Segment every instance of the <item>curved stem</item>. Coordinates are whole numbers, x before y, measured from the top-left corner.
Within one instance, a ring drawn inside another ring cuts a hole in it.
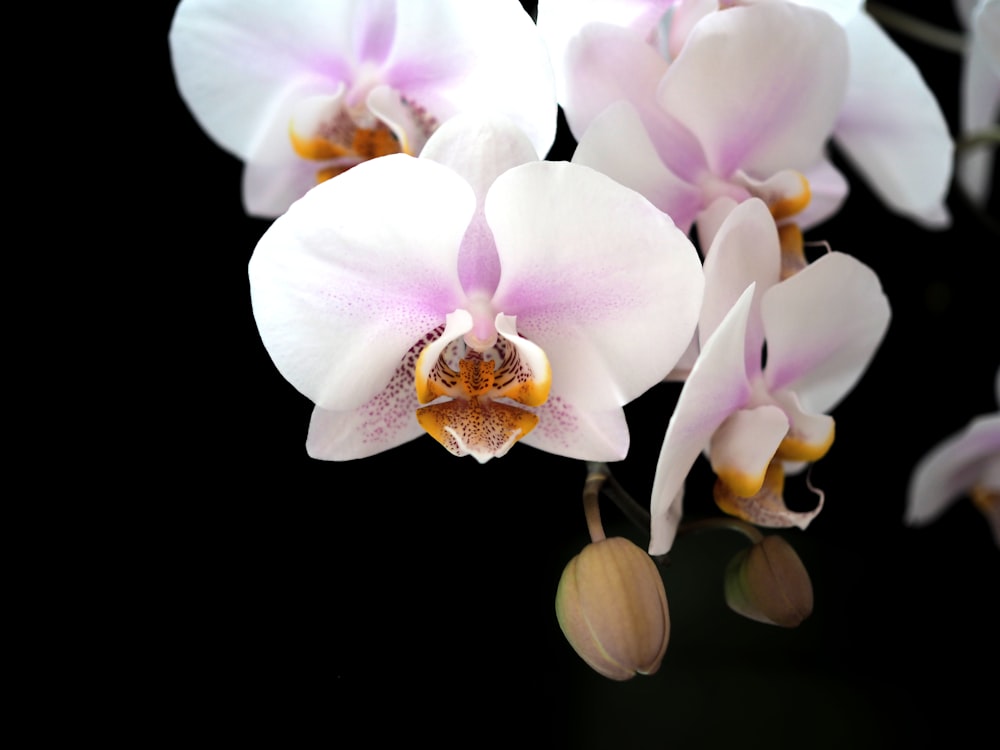
[[[964,54],[967,47],[967,40],[965,35],[960,32],[945,29],[904,12],[875,2],[868,2],[865,7],[868,13],[885,28],[905,35],[936,48],[955,53]]]
[[[590,536],[592,542],[598,542],[606,539],[600,516],[599,503],[599,496],[601,488],[606,478],[605,474],[590,469],[584,485],[583,496],[584,511]]]
[[[749,523],[733,517],[726,516],[701,519],[681,524],[678,529],[678,537],[684,534],[721,529],[727,529],[739,532],[749,539],[752,543],[757,544],[765,538],[761,531]]]

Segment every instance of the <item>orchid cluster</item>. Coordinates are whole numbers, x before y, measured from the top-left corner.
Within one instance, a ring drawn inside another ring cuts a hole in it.
[[[315,405],[305,444],[310,456],[331,461],[363,459],[429,433],[450,453],[484,462],[504,456],[517,443],[586,462],[601,477],[630,450],[624,406],[662,382],[681,384],[675,410],[663,417],[665,433],[648,507],[648,556],[590,531],[601,551],[573,564],[572,581],[560,586],[560,621],[574,646],[595,669],[617,680],[657,669],[669,634],[667,606],[649,557],[668,554],[682,526],[685,479],[701,457],[716,475],[715,503],[749,531],[755,574],[739,563],[730,587],[736,612],[761,612],[776,565],[796,570],[795,612],[747,616],[784,625],[802,622],[813,596],[795,553],[755,529],[807,527],[822,509],[792,510],[784,502],[784,483],[824,457],[835,440],[833,411],[863,377],[891,323],[890,303],[871,267],[812,233],[844,205],[850,182],[831,156],[835,148],[888,209],[932,230],[949,226],[947,196],[956,162],[955,143],[940,107],[913,63],[858,0],[539,0],[535,19],[515,0],[181,0],[169,37],[177,87],[198,123],[224,149],[242,159],[244,210],[271,222],[248,265],[252,306],[262,341],[280,373]],[[926,520],[957,493],[972,491],[997,522],[1000,450],[994,418],[985,418],[932,463],[963,466],[963,448],[974,445],[975,482],[917,476],[909,519]],[[1000,95],[999,0],[959,3],[970,30],[963,127],[976,134],[995,119]],[[991,148],[958,162],[961,179],[975,200],[986,201]],[[549,160],[561,108],[576,145],[570,161]],[[613,614],[632,600],[649,603],[637,630]],[[640,630],[653,640],[632,648]]]

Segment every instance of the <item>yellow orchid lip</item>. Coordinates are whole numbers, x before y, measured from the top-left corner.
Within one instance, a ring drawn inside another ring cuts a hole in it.
[[[389,127],[380,121],[376,121],[371,128],[352,125],[339,127],[326,136],[318,134],[307,136],[297,133],[292,122],[289,127],[289,135],[292,147],[297,155],[308,160],[319,161],[342,160],[341,164],[327,166],[317,170],[317,183],[322,182],[343,172],[360,162],[381,156],[405,152],[403,146]]]
[[[466,344],[472,328],[472,316],[464,309],[448,315],[448,324],[440,339],[423,348],[417,360],[414,377],[418,402],[430,405],[419,408],[416,413],[419,424],[436,440],[455,455],[472,455],[481,462],[504,455],[512,445],[528,434],[538,423],[538,416],[527,409],[499,400],[508,399],[527,406],[540,406],[547,400],[551,384],[551,368],[542,351],[512,330],[513,320],[501,315],[497,315],[498,329],[495,343],[481,351]],[[441,397],[451,400],[429,403]]]

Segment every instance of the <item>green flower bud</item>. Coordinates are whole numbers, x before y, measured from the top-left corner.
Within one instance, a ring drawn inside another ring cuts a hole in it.
[[[813,606],[813,591],[809,576],[800,558],[791,546],[780,536],[770,535],[736,555],[730,562],[725,573],[725,597],[727,605],[734,611],[756,621],[786,627],[796,627],[811,614]]]
[[[636,674],[654,674],[660,666],[668,643],[670,624],[666,596],[659,570],[646,552],[625,538],[615,537],[591,543],[567,564],[559,583],[556,598],[556,614],[563,633],[576,652],[598,673],[615,680],[628,680]]]

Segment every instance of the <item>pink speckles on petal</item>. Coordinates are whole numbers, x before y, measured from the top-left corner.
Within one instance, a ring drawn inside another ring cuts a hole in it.
[[[419,406],[414,385],[415,364],[421,350],[443,332],[443,326],[429,333],[406,353],[386,387],[366,403],[354,410],[339,412],[316,408],[311,419],[306,446],[310,457],[326,460],[345,460],[368,457],[410,441],[424,433],[416,419],[416,411]]]
[[[628,449],[629,436],[624,414],[620,408],[603,411],[587,411],[574,406],[559,395],[551,395],[545,404],[532,410],[538,415],[539,421],[534,430],[521,441],[525,444],[555,454],[582,460],[599,461],[615,461],[624,459]]]

